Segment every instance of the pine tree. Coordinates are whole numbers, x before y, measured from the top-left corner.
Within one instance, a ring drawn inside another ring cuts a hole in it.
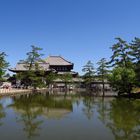
[[[1,52],[0,55],[0,80],[2,80],[2,77],[5,73],[6,69],[9,65],[9,64],[5,59],[5,58],[7,55],[3,52]]]
[[[29,86],[35,87],[33,88],[36,89],[36,87],[42,87],[44,84],[42,76],[43,77],[45,73],[45,71],[40,68],[39,63],[44,61],[41,58],[42,55],[44,55],[38,52],[42,50],[43,49],[32,45],[31,47],[32,49],[31,51],[27,53],[27,58],[25,60],[21,60],[24,64],[25,62],[25,67],[27,70],[28,71],[18,73],[17,76],[18,80],[19,78],[23,84],[26,88]]]
[[[131,62],[132,60],[129,54],[130,49],[130,45],[127,44],[126,41],[125,41],[120,38],[116,38],[116,39],[118,42],[111,47],[111,49],[113,53],[112,57],[111,55],[111,59],[109,63],[110,64],[112,64],[112,66],[118,66],[128,68],[132,66],[131,64],[132,64]]]
[[[108,73],[108,69],[107,62],[105,58],[103,58],[97,63],[98,65],[97,71],[98,77],[102,82],[103,88],[103,98],[105,95],[105,80],[107,80]]]
[[[89,60],[85,66],[84,65],[82,70],[84,73],[83,78],[85,83],[87,87],[91,88],[91,81],[92,83],[94,78],[95,72],[93,63]]]
[[[71,82],[72,82],[72,74],[68,73],[65,73],[65,74],[58,76],[65,84],[65,91],[69,90],[67,88],[68,83]]]
[[[30,70],[32,70],[36,69],[37,71],[38,67],[38,63],[43,61],[41,58],[42,55],[44,55],[38,52],[42,50],[42,48],[37,47],[33,45],[31,46],[32,50],[31,51],[27,53],[27,57],[25,61],[23,60],[26,64],[30,72]]]
[[[131,49],[130,53],[133,58],[133,59],[136,63],[140,62],[140,38],[135,37],[133,41],[132,39],[132,43],[130,43],[131,47]]]
[[[133,66],[132,59],[130,55],[130,45],[127,44],[126,41],[125,41],[120,38],[116,38],[118,42],[119,43],[114,44],[111,48],[113,52],[113,55],[111,57],[111,61],[108,63],[113,65],[111,66],[115,66],[114,67],[111,74],[109,79],[113,88],[115,88],[118,92],[120,94],[128,93],[130,95],[131,92],[135,82],[135,72]]]
[[[133,60],[133,62],[136,74],[136,86],[140,87],[140,38],[137,38],[135,37],[131,44],[129,45],[131,45],[131,49],[130,54],[132,56]]]

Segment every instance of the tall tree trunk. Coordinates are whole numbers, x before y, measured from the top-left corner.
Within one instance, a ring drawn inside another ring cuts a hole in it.
[[[65,82],[65,92],[67,92],[67,82]]]
[[[102,81],[103,87],[102,91],[103,89],[103,98],[105,95],[105,85],[104,80]]]

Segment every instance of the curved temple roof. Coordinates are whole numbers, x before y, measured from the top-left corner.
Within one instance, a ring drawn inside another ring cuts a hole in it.
[[[57,67],[62,66],[67,66],[65,67],[69,66],[68,67],[70,66],[72,70],[73,68],[73,66],[74,64],[66,60],[60,56],[50,56],[45,60],[43,61],[45,62],[39,62],[38,65],[40,70],[51,71],[55,65],[56,67],[59,66]],[[29,68],[28,64],[27,64],[23,62],[19,62],[19,64],[18,62],[15,68],[10,68],[9,70],[13,72],[26,71],[30,70],[29,69]],[[35,70],[35,65],[34,68],[31,70]],[[72,74],[76,74],[74,73],[72,72]]]
[[[48,63],[53,66],[54,65],[59,66],[57,65],[63,66],[64,65],[69,66],[67,65],[72,65],[74,64],[66,60],[60,56],[50,56],[44,61],[47,63]]]
[[[29,68],[28,64],[24,63],[17,63],[16,67],[14,68],[9,69],[9,70],[14,72],[19,71],[28,71],[29,70],[28,66]],[[40,70],[43,70],[48,71],[49,69],[49,64],[47,63],[38,63],[39,65]],[[33,68],[32,70],[34,70]]]

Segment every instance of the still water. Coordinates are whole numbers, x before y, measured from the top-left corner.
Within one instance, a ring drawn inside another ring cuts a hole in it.
[[[36,94],[32,95],[28,95],[12,97],[5,97],[0,99],[0,140],[54,140],[116,140],[140,140],[140,100],[117,99],[113,98],[104,98],[106,99],[99,98],[75,96],[49,96],[46,94]]]

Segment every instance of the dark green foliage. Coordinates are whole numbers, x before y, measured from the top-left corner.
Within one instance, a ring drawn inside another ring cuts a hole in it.
[[[140,62],[139,62],[135,64],[135,68],[136,78],[136,86],[140,87]]]
[[[136,86],[140,87],[140,38],[137,38],[135,37],[131,44],[129,45],[131,45],[131,49],[130,54],[132,56],[133,60],[133,62],[136,74]]]
[[[36,73],[35,71],[28,71],[24,72],[21,72],[16,75],[16,78],[20,80],[21,80],[21,85],[24,85],[25,88],[28,88],[29,86],[34,87],[34,90],[36,87],[40,87],[40,88],[45,86],[43,80],[43,78],[42,77],[43,76],[42,72],[38,73],[40,72]],[[42,73],[42,76],[41,75]]]
[[[2,76],[5,74],[6,69],[9,65],[9,63],[5,60],[6,54],[3,52],[1,52],[0,55],[0,80],[2,80]]]
[[[28,52],[27,55],[27,59],[24,61],[24,60],[22,61],[26,63],[29,69],[29,70],[38,69],[38,63],[43,61],[41,58],[42,55],[44,55],[38,52],[42,50],[43,49],[32,45],[31,48],[32,48],[31,52]]]
[[[116,38],[116,39],[118,42],[111,47],[111,49],[113,53],[113,56],[112,54],[111,59],[109,63],[113,65],[111,66],[114,66],[127,67],[127,68],[132,66],[131,59],[130,54],[129,56],[129,52],[130,46],[125,42],[127,41],[125,41],[120,38]]]
[[[98,79],[102,81],[103,89],[103,97],[104,95],[104,91],[105,79],[107,82],[108,75],[108,71],[109,73],[108,68],[107,62],[105,58],[103,58],[97,63],[98,65],[97,71],[98,77]]]
[[[49,85],[53,84],[55,79],[57,79],[57,74],[53,72],[51,72],[45,76],[46,85],[51,86]]]
[[[94,68],[94,66],[92,62],[90,61],[89,60],[85,66],[83,66],[82,72],[83,70],[84,74],[83,76],[85,84],[90,88],[90,85],[94,78],[95,73]]]
[[[134,82],[135,84],[136,75],[134,70],[134,66],[132,60],[133,60],[130,55],[130,49],[131,47],[126,43],[127,42],[121,39],[122,38],[117,38],[118,42],[117,44],[113,45],[113,47],[111,47],[112,51],[113,51],[113,55],[111,57],[111,61],[109,63],[113,65],[111,66],[115,66],[114,67],[110,76],[109,80],[113,88],[119,92],[119,94],[128,93],[130,96],[132,89],[135,85]]]
[[[129,69],[121,67],[118,67],[113,69],[111,75],[110,73],[109,80],[110,82],[112,87],[117,91],[118,91],[119,95],[122,94],[126,93],[131,94],[129,93],[133,90],[132,89],[135,85],[135,72],[134,70],[129,68]]]
[[[25,86],[27,89],[29,85],[30,86],[34,87],[35,90],[38,87],[42,87],[44,86],[44,82],[43,78],[45,73],[39,66],[39,63],[44,61],[41,58],[42,54],[41,54],[38,52],[42,50],[42,49],[38,47],[32,46],[31,45],[32,49],[30,53],[29,51],[27,54],[27,58],[25,60],[21,60],[25,63],[26,63],[26,69],[27,67],[28,71],[18,73],[17,75],[17,79],[21,80],[21,84]]]
[[[108,70],[108,65],[106,64],[108,64],[106,59],[104,58],[100,59],[102,60],[98,60],[100,61],[96,64],[98,64],[97,73],[99,77],[101,77],[102,80],[102,76],[104,78],[106,78],[109,71]]]
[[[131,44],[130,42],[131,48],[130,54],[133,58],[133,59],[136,63],[139,62],[140,62],[140,38],[136,38],[136,36],[132,42]]]
[[[64,74],[59,76],[59,77],[65,84],[65,90],[67,90],[67,86],[69,82],[72,82],[72,75],[70,73],[66,73]]]

